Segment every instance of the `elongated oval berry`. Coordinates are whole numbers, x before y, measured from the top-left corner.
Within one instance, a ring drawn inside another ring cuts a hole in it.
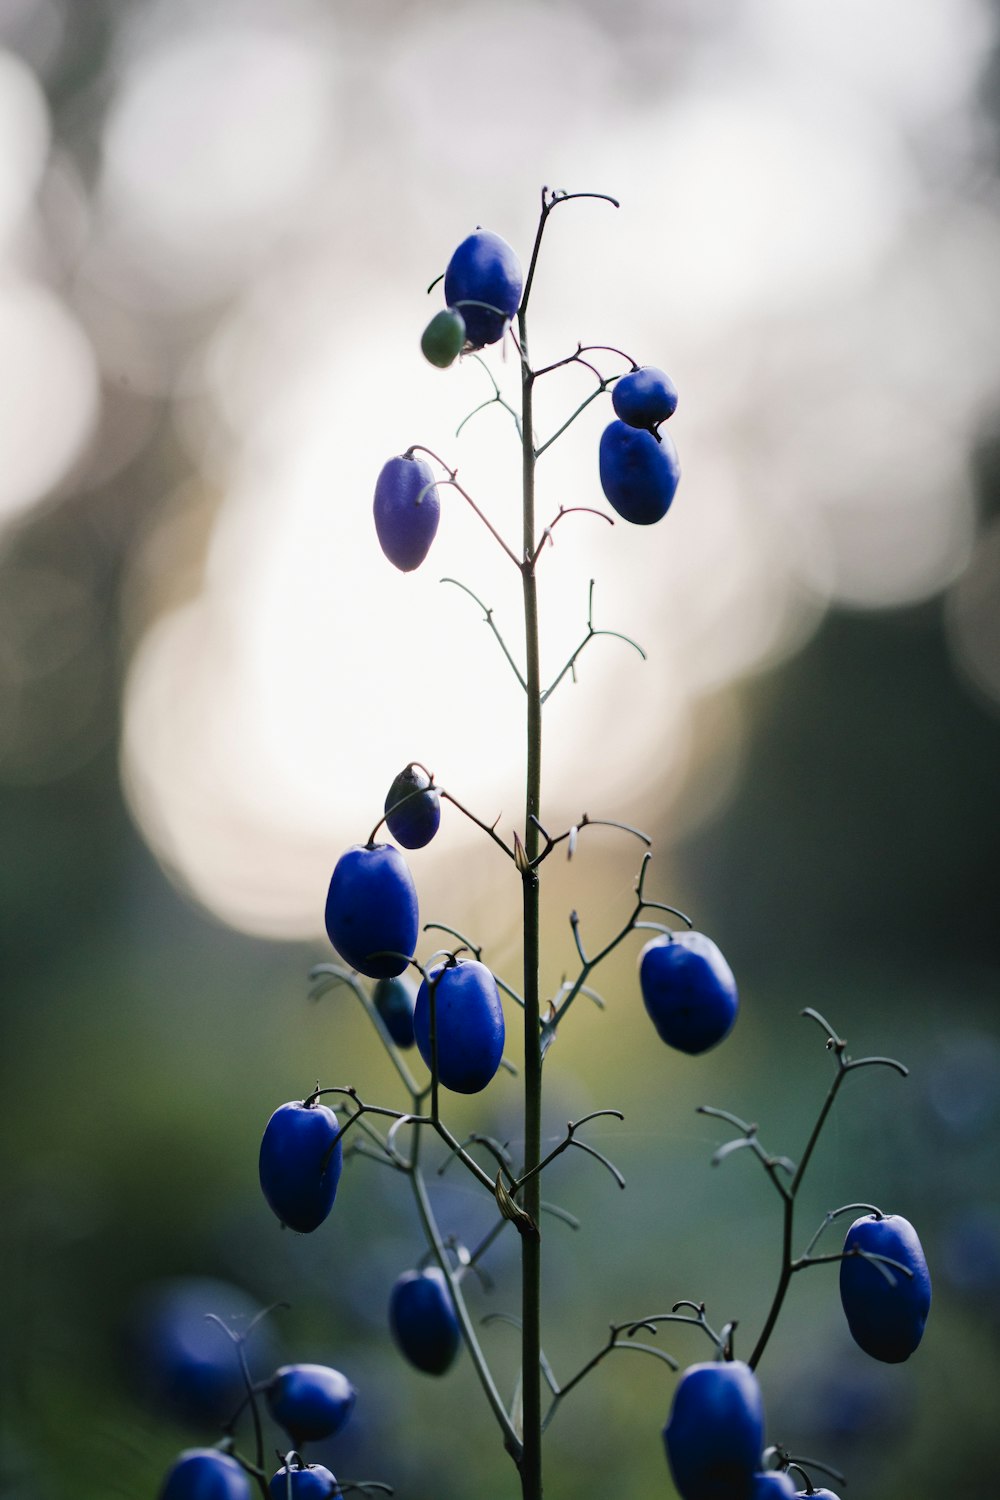
[[[763,1401],[755,1375],[746,1363],[735,1361],[693,1365],[685,1371],[677,1385],[663,1437],[674,1482],[682,1500],[750,1500],[761,1460],[764,1432]]]
[[[645,1007],[661,1039],[671,1046],[691,1055],[700,1054],[723,1040],[734,1025],[738,1011],[738,992],[732,971],[716,944],[705,935],[697,932],[680,932],[655,938],[645,945],[639,956],[640,986]]]
[[[333,871],[326,902],[325,925],[331,943],[348,965],[370,978],[392,977],[403,972],[416,947],[419,923],[417,894],[408,867],[399,852],[391,845],[377,844],[370,846],[353,846],[340,857]]]
[[[426,461],[404,454],[389,459],[383,466],[376,483],[373,511],[378,540],[385,557],[403,572],[413,571],[424,561],[437,532],[440,516],[440,502],[432,471]]]
[[[215,1449],[197,1448],[183,1451],[167,1473],[158,1500],[250,1500],[251,1491],[247,1475],[234,1458]]]
[[[431,969],[428,977],[434,985],[438,1079],[443,1086],[455,1092],[474,1093],[486,1087],[500,1066],[505,1040],[505,1022],[498,989],[493,975],[485,965],[474,959]],[[430,984],[425,979],[419,987],[414,1014],[414,1029],[417,1047],[426,1065],[434,1067],[430,1035]]]
[[[453,1362],[460,1345],[459,1324],[448,1286],[441,1268],[433,1266],[421,1271],[411,1270],[401,1275],[394,1285],[390,1296],[389,1313],[390,1330],[399,1349],[410,1363],[423,1372],[435,1375],[443,1374]]]
[[[405,1049],[413,1047],[415,1041],[413,1021],[415,994],[403,976],[378,979],[373,992],[373,1004],[396,1046]]]
[[[673,382],[663,371],[655,367],[642,367],[621,377],[612,388],[612,402],[616,415],[629,426],[651,430],[674,414],[677,406],[678,394]]]
[[[450,366],[461,350],[466,340],[466,324],[461,312],[455,308],[449,307],[438,311],[427,326],[421,339],[421,349],[426,359],[438,368],[446,368]]]
[[[275,1373],[267,1388],[267,1400],[272,1415],[277,1423],[284,1428],[296,1446],[336,1435],[346,1424],[355,1406],[356,1391],[351,1381],[338,1370],[318,1364],[301,1363],[281,1367]]]
[[[633,524],[644,525],[654,524],[664,516],[672,503],[680,477],[680,466],[676,450],[668,433],[658,439],[650,432],[633,427],[617,419],[606,427],[600,440],[599,457],[600,480],[605,496],[618,514]]]
[[[343,1163],[342,1143],[337,1137],[339,1126],[334,1111],[321,1104],[290,1101],[273,1112],[265,1128],[259,1152],[259,1180],[266,1200],[281,1223],[301,1233],[312,1232],[326,1219],[334,1203]]]
[[[437,789],[432,787],[430,779],[418,766],[410,764],[394,778],[386,797],[384,806],[386,825],[393,838],[406,849],[423,848],[436,834],[440,825],[440,798]]]
[[[914,1227],[900,1215],[866,1215],[854,1221],[847,1233],[843,1251],[862,1251],[887,1257],[905,1267],[910,1274],[890,1266],[879,1267],[859,1254],[846,1254],[840,1264],[840,1294],[849,1329],[856,1342],[867,1354],[883,1362],[896,1363],[907,1360],[921,1342],[931,1300],[931,1283],[922,1247]]]
[[[290,1470],[287,1465],[282,1465],[271,1478],[268,1488],[271,1500],[327,1500],[340,1494],[336,1479],[328,1468],[319,1464],[297,1466],[293,1464]]]
[[[461,312],[465,322],[467,339],[473,350],[497,342],[519,307],[523,283],[522,271],[517,256],[509,244],[495,233],[479,229],[462,241],[451,257],[444,277],[444,295],[448,306]]]

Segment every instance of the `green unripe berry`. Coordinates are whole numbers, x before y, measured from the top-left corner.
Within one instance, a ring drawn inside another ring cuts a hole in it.
[[[445,308],[435,314],[422,335],[421,348],[424,355],[429,362],[439,368],[446,368],[450,366],[466,342],[466,327],[464,318],[457,309]]]

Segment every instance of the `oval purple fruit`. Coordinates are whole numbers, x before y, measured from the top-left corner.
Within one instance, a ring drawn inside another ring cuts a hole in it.
[[[491,971],[481,962],[469,960],[431,969],[428,978],[433,983],[438,1079],[443,1086],[455,1092],[472,1093],[482,1090],[493,1078],[500,1064],[505,1040],[505,1022],[497,984]],[[419,987],[414,1014],[414,1032],[418,1049],[427,1067],[434,1067],[430,1033],[431,985],[425,979]]]
[[[698,1364],[686,1369],[677,1386],[663,1437],[674,1482],[682,1500],[750,1500],[761,1460],[764,1430],[763,1401],[755,1375],[746,1363],[736,1361]]]
[[[612,388],[612,402],[616,415],[629,426],[651,430],[672,416],[677,407],[678,395],[675,385],[663,371],[655,367],[641,367],[621,377]]]
[[[418,903],[414,883],[404,859],[392,845],[376,844],[369,846],[354,845],[341,856],[334,869],[326,899],[325,924],[331,943],[348,965],[370,978],[392,977],[403,972],[415,949],[419,926]]]
[[[914,1227],[901,1215],[866,1215],[856,1220],[848,1230],[844,1245],[844,1252],[862,1251],[898,1261],[905,1269],[874,1263],[858,1253],[846,1253],[840,1264],[840,1294],[849,1329],[856,1342],[869,1356],[891,1364],[907,1360],[921,1342],[931,1300],[931,1285],[924,1252]]]
[[[440,517],[440,503],[432,471],[426,462],[407,453],[387,460],[380,472],[375,488],[373,511],[378,540],[384,554],[402,572],[414,571],[424,561],[436,534]]]
[[[386,825],[393,838],[406,849],[423,848],[439,830],[441,813],[439,794],[424,771],[411,763],[395,777],[386,796],[384,807]]]
[[[301,1233],[311,1233],[326,1219],[334,1202],[341,1173],[343,1158],[337,1118],[331,1109],[321,1104],[290,1101],[273,1112],[265,1128],[259,1152],[259,1180],[266,1200],[281,1223]]]
[[[459,311],[464,319],[467,339],[473,350],[499,341],[520,303],[523,281],[520,264],[512,247],[497,234],[479,229],[462,241],[451,257],[444,277],[444,294],[448,306]]]
[[[158,1500],[250,1500],[251,1491],[247,1475],[234,1458],[215,1449],[197,1448],[183,1451],[167,1473]]]
[[[642,525],[654,524],[664,516],[672,503],[680,477],[680,467],[676,449],[668,434],[659,437],[617,419],[606,427],[600,440],[599,457],[600,480],[605,496],[618,514],[633,524]]]
[[[645,1007],[661,1039],[671,1046],[691,1055],[700,1054],[722,1041],[732,1028],[738,1012],[738,993],[731,969],[715,943],[699,932],[679,932],[658,937],[646,944],[639,956],[640,986]]]
[[[287,1464],[281,1466],[271,1478],[268,1488],[271,1500],[328,1500],[341,1494],[335,1477],[329,1469],[322,1465],[293,1464],[290,1469]]]
[[[356,1391],[351,1381],[338,1370],[318,1364],[302,1363],[280,1367],[267,1387],[267,1400],[272,1415],[277,1423],[284,1428],[296,1445],[336,1435],[346,1425],[355,1405]]]
[[[395,1342],[408,1361],[418,1369],[428,1374],[441,1375],[450,1367],[459,1349],[460,1337],[459,1325],[450,1291],[443,1273],[437,1265],[420,1271],[412,1270],[401,1275],[393,1286],[389,1307],[390,1328]]]

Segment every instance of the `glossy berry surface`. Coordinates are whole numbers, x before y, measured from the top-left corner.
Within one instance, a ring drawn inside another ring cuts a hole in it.
[[[523,283],[522,271],[517,256],[509,244],[496,234],[480,229],[467,237],[454,251],[445,273],[444,294],[448,306],[461,312],[465,322],[467,339],[473,350],[497,342],[519,307]]]
[[[411,1048],[415,1041],[413,1020],[415,993],[403,977],[383,978],[376,983],[372,997],[374,1006],[396,1046],[405,1049]]]
[[[297,1467],[293,1464],[290,1469],[283,1464],[271,1478],[268,1488],[272,1500],[326,1500],[340,1493],[335,1477],[330,1470],[320,1464]]]
[[[387,460],[380,472],[374,492],[373,513],[378,541],[385,556],[400,570],[406,572],[416,570],[425,559],[437,532],[440,516],[440,502],[432,471],[424,460],[404,454]]]
[[[827,1488],[815,1488],[811,1491],[800,1490],[795,1492],[796,1500],[839,1500],[839,1497]]]
[[[440,797],[437,789],[431,787],[430,779],[422,769],[411,764],[395,777],[386,796],[384,808],[387,828],[395,840],[407,849],[418,849],[428,844],[438,831],[441,816]]]
[[[398,1278],[391,1292],[389,1308],[390,1329],[397,1346],[410,1363],[423,1372],[435,1375],[443,1374],[452,1364],[459,1348],[460,1330],[452,1299],[443,1273],[437,1265],[421,1271],[408,1271]]]
[[[751,1493],[751,1500],[794,1500],[796,1492],[794,1483],[786,1472],[776,1470],[754,1474]]]
[[[323,1365],[302,1363],[280,1367],[267,1389],[267,1400],[273,1418],[289,1435],[296,1447],[306,1441],[317,1440],[333,1436],[343,1428],[353,1411],[356,1395],[355,1387],[341,1372]]]
[[[251,1491],[247,1475],[233,1458],[214,1449],[198,1448],[183,1451],[166,1475],[158,1500],[250,1500]]]
[[[604,493],[610,504],[623,519],[638,525],[653,525],[666,514],[673,500],[680,479],[680,467],[676,449],[668,434],[663,434],[659,440],[651,433],[616,419],[606,427],[600,440],[599,455],[600,482]]]
[[[722,1041],[731,1030],[738,1012],[738,993],[731,969],[715,943],[703,934],[696,932],[681,932],[655,938],[644,947],[639,956],[640,986],[645,1007],[661,1039],[669,1045],[692,1056],[702,1053]]]
[[[655,367],[643,367],[621,377],[612,388],[612,404],[617,416],[629,426],[651,430],[673,415],[678,403],[678,394],[673,382],[663,371]]]
[[[265,1199],[282,1224],[303,1233],[314,1231],[328,1216],[335,1199],[343,1162],[341,1142],[336,1139],[339,1126],[333,1111],[321,1104],[307,1105],[299,1101],[290,1101],[274,1111],[265,1128],[259,1152],[259,1179]]]
[[[419,924],[417,895],[409,869],[397,849],[384,843],[370,846],[353,846],[340,857],[333,872],[326,901],[325,922],[330,942],[349,966],[370,978],[392,977],[403,972],[416,946]]]
[[[454,308],[448,307],[436,313],[427,326],[421,339],[421,349],[426,359],[438,368],[448,368],[462,349],[466,340],[466,324],[461,312]]]
[[[486,1087],[499,1067],[505,1041],[505,1021],[496,981],[488,968],[478,961],[468,960],[449,966],[438,966],[430,971],[429,978],[434,981],[438,1077],[444,1087],[459,1093],[475,1093]],[[427,1067],[433,1067],[430,1034],[430,986],[425,979],[419,987],[414,1014],[414,1028],[417,1047]]]
[[[854,1221],[845,1237],[844,1251],[856,1249],[888,1257],[910,1269],[910,1276],[888,1265],[884,1269],[893,1279],[891,1283],[880,1267],[855,1254],[846,1256],[840,1263],[840,1297],[854,1341],[869,1355],[883,1362],[896,1363],[907,1360],[921,1342],[931,1300],[931,1284],[923,1251],[914,1227],[901,1215],[865,1216]]]
[[[764,1431],[763,1401],[755,1375],[745,1363],[734,1361],[694,1365],[685,1371],[676,1387],[671,1410],[663,1435],[671,1472],[682,1500],[752,1500],[754,1481],[761,1459]]]

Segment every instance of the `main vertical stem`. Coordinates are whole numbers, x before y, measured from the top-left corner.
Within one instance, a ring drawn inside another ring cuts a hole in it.
[[[537,819],[540,812],[541,760],[541,696],[536,579],[533,559],[535,526],[533,421],[532,417],[533,377],[528,358],[526,319],[523,309],[518,318],[522,365],[522,453],[523,551],[522,570],[527,700],[527,738],[524,847],[529,866],[540,852]],[[541,1157],[541,1071],[539,971],[539,883],[537,869],[523,870],[524,1128],[524,1172],[529,1175],[522,1204],[536,1226],[540,1218],[540,1176],[534,1172]],[[541,1253],[540,1236],[530,1233],[522,1234],[522,1366],[523,1446],[520,1469],[523,1500],[542,1500],[541,1426],[540,1305]]]

